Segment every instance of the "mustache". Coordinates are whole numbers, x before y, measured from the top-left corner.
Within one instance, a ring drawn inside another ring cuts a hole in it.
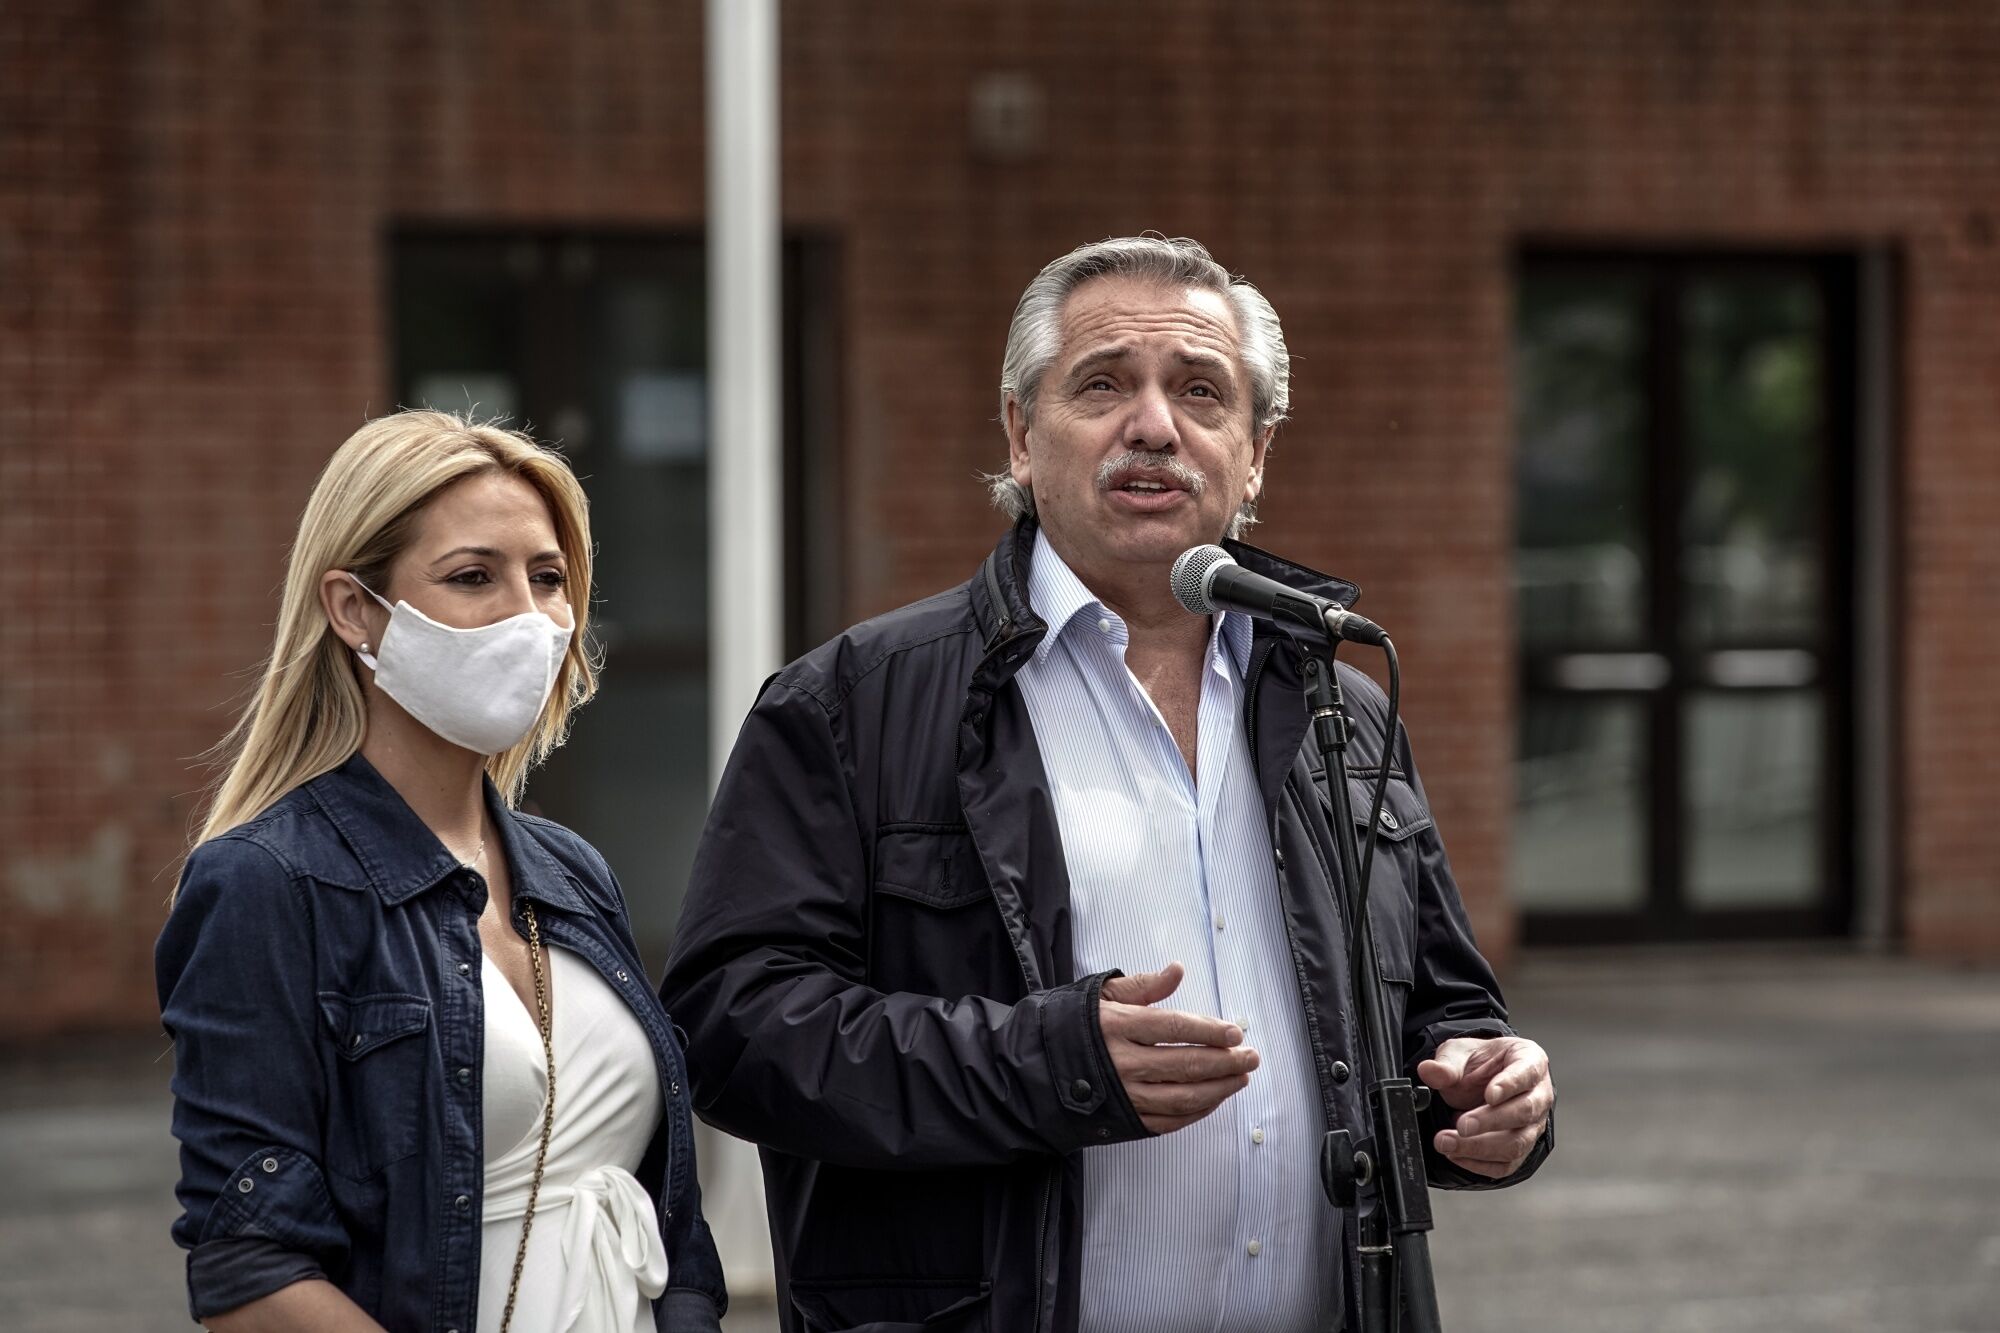
[[[1099,490],[1109,490],[1128,478],[1130,474],[1166,474],[1193,496],[1200,496],[1206,488],[1205,475],[1168,452],[1129,450],[1122,454],[1108,458],[1098,468],[1095,479]]]

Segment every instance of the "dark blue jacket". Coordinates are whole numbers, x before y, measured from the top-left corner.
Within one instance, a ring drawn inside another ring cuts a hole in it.
[[[487,899],[484,878],[459,863],[360,755],[294,790],[261,815],[194,850],[155,955],[162,1019],[176,1046],[174,1131],[182,1146],[175,1241],[187,1249],[190,1310],[196,1319],[234,1309],[300,1279],[323,1275],[393,1333],[468,1333],[477,1326],[483,1178],[482,1109],[483,1014],[478,919]],[[515,929],[527,933],[520,904],[534,902],[543,939],[591,963],[633,1009],[655,1052],[666,1112],[638,1175],[659,1206],[672,1286],[655,1306],[660,1330],[715,1330],[725,1299],[719,1260],[700,1210],[683,1054],[639,960],[617,882],[598,853],[566,828],[508,809],[488,783],[487,802],[513,879]]]
[[[1097,1018],[1104,973],[1079,975],[1072,955],[1068,868],[1034,730],[1012,677],[1048,629],[1029,607],[1027,567],[1035,528],[1024,522],[968,583],[853,628],[776,675],[746,720],[711,809],[662,993],[687,1029],[701,1115],[762,1147],[784,1326],[789,1332],[1070,1333],[1077,1327],[1081,1235],[1076,1220],[1079,1155],[1094,1146],[1147,1136],[1112,1069]],[[1383,692],[1344,662],[1339,669],[1355,726],[1350,789],[1362,820],[1381,764],[1391,769],[1368,906],[1403,1074],[1450,1036],[1509,1034],[1498,986],[1477,949],[1404,736],[1389,740]],[[1265,805],[1291,955],[1287,958],[1310,1033],[1326,1125],[1368,1131],[1362,1096],[1369,1078],[1349,1006],[1348,945],[1328,809],[1315,781],[1299,654],[1290,639],[1259,622],[1246,678],[1245,719]],[[1353,587],[1232,543],[1243,565],[1311,593],[1351,603]],[[1549,1137],[1505,1183],[1470,1175],[1436,1153],[1425,1133],[1425,1159],[1433,1184],[1476,1190],[1525,1179],[1549,1153]],[[1451,1112],[1436,1098],[1425,1126],[1442,1129]],[[1345,1228],[1351,1296],[1354,1227]]]

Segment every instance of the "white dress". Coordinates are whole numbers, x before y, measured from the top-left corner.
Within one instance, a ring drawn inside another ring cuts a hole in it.
[[[588,962],[561,948],[543,950],[551,984],[552,1034],[558,1094],[551,1140],[511,1326],[515,1333],[653,1333],[652,1299],[665,1290],[669,1270],[653,1201],[633,1174],[664,1113],[658,1071],[650,1044],[633,1013]],[[483,1098],[485,1171],[478,1330],[497,1333],[504,1310],[537,1154],[546,1092],[545,1056],[536,1022],[490,957],[482,965],[485,1041]]]

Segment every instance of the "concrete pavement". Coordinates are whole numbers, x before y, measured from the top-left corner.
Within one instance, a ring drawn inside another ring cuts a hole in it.
[[[1469,1333],[2000,1333],[2000,971],[1951,970],[1835,950],[1704,949],[1530,955],[1508,984],[1517,1024],[1552,1051],[1560,1095],[1557,1153],[1535,1182],[1515,1191],[1439,1198],[1434,1250],[1447,1329]],[[167,1241],[175,1174],[165,1042],[76,1043],[64,1049],[0,1056],[0,1325],[24,1333],[144,1333],[186,1330],[181,1253]],[[774,1329],[769,1309],[744,1299],[730,1333]]]

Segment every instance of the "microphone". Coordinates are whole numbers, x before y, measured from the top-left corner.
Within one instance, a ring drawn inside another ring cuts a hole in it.
[[[1206,615],[1219,611],[1237,611],[1276,623],[1292,633],[1324,643],[1340,640],[1380,645],[1387,643],[1387,635],[1379,626],[1332,601],[1307,594],[1240,566],[1220,545],[1190,547],[1175,560],[1169,582],[1176,601],[1193,614]]]

